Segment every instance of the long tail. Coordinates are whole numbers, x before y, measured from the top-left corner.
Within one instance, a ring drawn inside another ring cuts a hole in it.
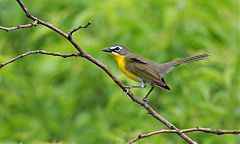
[[[206,54],[198,54],[200,55],[192,56],[188,57],[177,60],[172,61],[167,63],[161,64],[158,65],[158,69],[157,70],[158,72],[160,77],[162,77],[171,71],[177,66],[181,64],[200,60],[207,58],[210,55]]]
[[[177,60],[173,62],[174,67],[175,66],[179,65],[183,63],[185,63],[201,60],[206,58],[210,55],[206,54],[198,54],[200,55],[192,56],[188,57]]]

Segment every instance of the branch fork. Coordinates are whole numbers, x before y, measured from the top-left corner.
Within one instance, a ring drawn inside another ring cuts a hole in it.
[[[92,23],[92,21],[88,21],[88,23],[82,26],[83,25],[78,26],[78,27],[73,29],[67,33],[68,37],[72,37],[73,33],[79,30],[84,28],[88,28],[88,25],[89,27]]]

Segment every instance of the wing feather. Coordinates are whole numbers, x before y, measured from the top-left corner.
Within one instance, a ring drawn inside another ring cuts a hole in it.
[[[127,70],[136,75],[140,78],[147,82],[153,83],[158,86],[162,87],[166,89],[169,89],[164,81],[160,78],[158,73],[157,72],[154,67],[156,65],[153,63],[149,62],[149,61],[139,57],[132,57],[125,61],[127,62],[126,67]]]

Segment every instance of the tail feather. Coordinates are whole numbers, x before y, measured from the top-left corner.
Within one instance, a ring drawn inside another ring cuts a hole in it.
[[[175,66],[179,65],[183,63],[185,63],[201,60],[206,58],[210,55],[206,54],[198,54],[200,55],[192,56],[188,57],[177,60],[173,62],[174,67]]]
[[[177,60],[162,64],[159,64],[158,67],[157,72],[158,72],[160,77],[162,77],[171,71],[177,66],[181,64],[200,60],[207,58],[210,55],[206,54],[198,54],[200,55],[192,56],[188,57]]]

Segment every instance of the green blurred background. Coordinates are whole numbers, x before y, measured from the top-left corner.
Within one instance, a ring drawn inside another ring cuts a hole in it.
[[[200,53],[210,53],[210,57],[204,61],[183,65],[164,77],[172,91],[156,89],[149,98],[150,105],[160,114],[181,129],[199,126],[217,129],[240,129],[240,53],[239,46],[240,38],[239,1],[235,0],[150,0],[146,1],[134,0],[65,0],[61,1],[51,0],[37,0],[31,1],[23,0],[32,14],[39,18],[49,22],[66,32],[73,28],[92,20],[93,24],[88,29],[84,29],[75,33],[74,37],[84,50],[102,62],[123,82],[128,85],[137,84],[126,78],[118,69],[112,58],[101,50],[105,47],[117,44],[125,45],[132,51],[160,63],[170,60]],[[54,142],[92,144],[123,144],[140,134],[165,128],[165,126],[147,114],[143,108],[136,104],[98,67],[82,58],[70,58],[66,59],[42,55],[32,55],[8,65],[0,70],[0,143],[31,143]],[[36,27],[8,32],[0,31],[0,63],[27,51],[40,49],[50,51],[64,53],[72,53],[77,51],[67,41],[52,31],[40,25]],[[13,26],[31,22],[24,15],[16,1],[0,0],[0,26]],[[240,144],[240,135],[217,135],[194,132],[187,135],[202,144]],[[150,144],[162,143],[166,144],[185,143],[177,134],[162,134],[139,140],[138,144]],[[149,89],[131,91],[142,98]]]

